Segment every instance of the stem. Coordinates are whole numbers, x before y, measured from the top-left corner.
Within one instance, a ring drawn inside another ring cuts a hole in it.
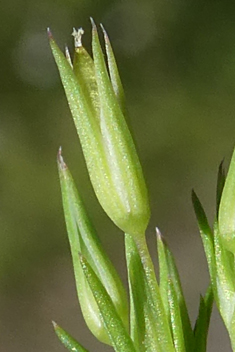
[[[137,247],[146,276],[146,280],[150,298],[149,302],[151,307],[154,311],[156,319],[156,330],[161,338],[164,336],[164,340],[163,344],[165,344],[165,348],[162,350],[166,352],[171,352],[175,351],[173,344],[171,333],[167,317],[164,308],[161,297],[159,288],[156,277],[153,263],[147,246],[146,240],[144,235],[140,236],[133,236],[133,238]]]
[[[160,297],[160,293],[156,278],[154,266],[147,246],[146,240],[144,235],[142,236],[134,236],[134,240],[138,250],[144,270],[145,270],[146,278],[152,293],[155,295],[158,292]]]

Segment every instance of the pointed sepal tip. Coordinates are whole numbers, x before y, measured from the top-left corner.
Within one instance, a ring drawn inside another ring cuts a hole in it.
[[[92,30],[93,32],[97,32],[97,27],[95,23],[93,18],[91,16],[90,19],[92,26]]]
[[[57,158],[58,164],[61,170],[66,170],[67,168],[66,162],[65,164],[63,157],[62,156],[62,147],[60,146],[57,154]]]
[[[51,31],[49,27],[47,27],[47,31],[48,37],[49,39],[53,39],[53,36]]]

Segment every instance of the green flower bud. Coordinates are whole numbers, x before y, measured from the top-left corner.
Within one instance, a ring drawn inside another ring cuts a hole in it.
[[[103,249],[94,228],[91,223],[85,209],[82,201],[76,188],[72,177],[61,155],[61,149],[58,155],[58,163],[64,211],[68,236],[70,244],[78,296],[82,312],[87,325],[91,332],[95,335],[97,339],[104,343],[111,344],[110,340],[103,323],[100,314],[99,309],[93,295],[82,269],[79,257],[80,252],[86,259],[105,288],[111,299],[115,307],[118,314],[127,330],[128,330],[128,304],[126,292],[116,271]]]
[[[218,220],[220,236],[226,248],[234,254],[235,254],[235,149],[232,158],[230,164],[228,172],[222,194],[219,209],[219,218]]]
[[[115,224],[124,231],[132,235],[141,235],[145,232],[149,219],[150,214],[148,196],[142,170],[131,135],[124,116],[125,110],[124,96],[114,56],[106,33],[104,31],[109,72],[108,73],[100,44],[96,27],[92,20],[92,42],[93,60],[83,47],[81,41],[82,29],[73,32],[75,39],[75,53],[72,65],[67,51],[67,60],[49,33],[51,48],[60,73],[61,78],[79,137],[88,169],[89,175],[96,195],[102,207]]]

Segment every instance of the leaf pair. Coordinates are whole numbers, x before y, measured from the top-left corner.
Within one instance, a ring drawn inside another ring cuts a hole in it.
[[[169,352],[173,352],[174,350],[171,334],[162,302],[157,282],[155,277],[152,277],[152,273],[148,271],[153,269],[148,265],[147,271],[143,264],[143,252],[140,253],[138,248],[132,236],[125,234],[125,240],[126,256],[128,273],[128,277],[130,297],[130,318],[131,336],[134,342],[137,351],[156,351],[161,352],[165,351]],[[152,296],[154,290],[155,297]],[[157,295],[157,303],[155,301]]]
[[[158,259],[159,265],[159,288],[156,279],[149,272],[151,265],[146,265],[148,253],[143,254],[143,250],[144,246],[140,246],[132,236],[125,234],[125,240],[129,285],[131,309],[130,312],[131,336],[138,351],[151,351],[164,352],[168,351],[183,352],[205,352],[209,324],[213,299],[212,290],[208,289],[205,298],[201,297],[199,312],[196,325],[194,331],[192,330],[177,268],[172,253],[157,228]]]

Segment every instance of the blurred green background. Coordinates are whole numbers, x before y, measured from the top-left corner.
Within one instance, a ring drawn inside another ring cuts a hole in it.
[[[159,226],[174,253],[180,271],[192,321],[195,321],[200,293],[204,293],[208,283],[207,267],[190,199],[191,188],[195,188],[213,222],[215,207],[215,191],[217,168],[221,160],[225,157],[227,166],[235,141],[235,1],[151,0],[140,1],[42,0],[38,2],[26,0],[4,0],[0,6],[1,83],[0,90],[0,166],[1,201],[0,206],[1,236],[0,255],[0,351],[13,352],[64,351],[53,332],[51,320],[55,320],[88,348],[94,351],[111,351],[100,344],[90,335],[82,319],[77,302],[70,256],[63,216],[56,162],[56,155],[59,145],[63,146],[63,154],[77,182],[94,223],[111,258],[126,282],[126,273],[123,251],[123,236],[106,217],[98,205],[91,188],[77,137],[56,68],[49,47],[45,28],[49,25],[61,49],[66,42],[72,49],[72,28],[81,26],[85,29],[84,43],[90,51],[90,29],[89,16],[104,24],[112,41],[126,93],[132,128],[138,147],[151,197],[152,217],[147,235],[153,254],[155,254],[155,226]],[[230,351],[227,334],[215,309],[209,336],[209,352]]]

